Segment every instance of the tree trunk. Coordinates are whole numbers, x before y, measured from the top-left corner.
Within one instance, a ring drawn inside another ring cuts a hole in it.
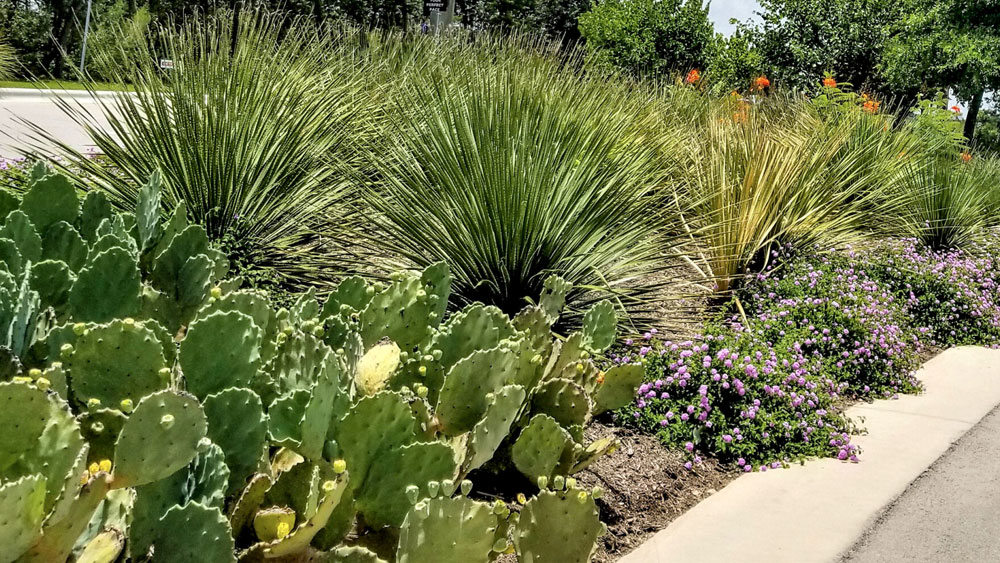
[[[984,94],[984,90],[980,90],[970,101],[964,126],[964,135],[970,144],[973,142],[979,112],[981,107]]]

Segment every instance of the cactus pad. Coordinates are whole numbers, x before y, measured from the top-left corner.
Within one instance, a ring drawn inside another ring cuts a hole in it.
[[[80,272],[69,296],[69,309],[77,321],[105,322],[115,318],[134,316],[140,310],[141,280],[137,262],[127,250],[114,246],[90,258],[87,264]]]
[[[617,320],[613,304],[609,301],[601,301],[588,310],[584,315],[582,331],[584,345],[589,349],[595,352],[602,352],[611,346],[614,342],[617,330]]]
[[[595,396],[595,414],[624,407],[632,402],[635,398],[637,388],[642,382],[644,370],[642,365],[620,365],[611,368],[604,373],[603,382],[599,383]]]
[[[214,563],[235,562],[234,552],[235,548],[228,522],[219,509],[194,502],[181,506],[174,506],[167,511],[159,522],[159,532],[153,543],[157,563],[189,563],[193,561],[210,561]]]
[[[458,471],[453,450],[446,444],[439,442],[425,443],[415,443],[383,452],[375,463],[370,466],[367,477],[355,497],[356,509],[363,514],[366,523],[376,529],[382,526],[400,527],[412,503],[406,498],[406,488],[416,485],[424,496],[429,496],[427,482],[454,479]]]
[[[497,516],[493,514],[492,505],[459,496],[454,498],[440,497],[421,501],[425,506],[414,507],[408,512],[402,525],[396,557],[396,563],[436,563],[441,561],[444,554],[451,560],[467,563],[489,563],[494,540],[494,533],[497,527]]]
[[[533,416],[527,427],[523,430],[512,447],[511,454],[512,459],[517,469],[533,482],[539,477],[551,478],[566,450],[572,447],[574,443],[571,435],[550,416],[543,414]]]
[[[145,397],[139,402],[123,427],[116,446],[114,462],[114,487],[119,488],[140,485],[162,479],[188,464],[198,451],[199,443],[206,433],[206,421],[200,405],[193,397],[168,391],[163,391]]]
[[[494,348],[502,340],[513,336],[515,330],[508,317],[497,307],[474,304],[451,316],[432,340],[430,348],[441,351],[440,363],[447,368],[476,351]]]
[[[40,535],[42,522],[45,512],[44,502],[46,489],[44,476],[36,475],[29,475],[14,481],[0,485],[0,545],[4,546],[0,554],[0,563],[11,563],[30,547],[36,538]]]
[[[463,471],[467,473],[482,466],[492,458],[497,449],[510,432],[511,426],[517,418],[526,397],[526,393],[523,387],[513,385],[504,387],[497,391],[482,420],[477,423],[473,429],[468,445],[469,453],[463,465]]]
[[[267,423],[260,398],[252,390],[233,388],[206,397],[203,406],[208,423],[207,436],[221,448],[225,455],[225,461],[230,471],[230,491],[245,484],[247,478],[253,474],[264,452],[267,436]]]
[[[532,397],[532,412],[548,414],[564,427],[576,425],[582,425],[589,419],[591,407],[590,400],[583,388],[572,381],[565,379],[552,379],[544,382],[536,389]]]
[[[571,488],[564,491],[554,491],[544,490],[527,502],[522,510],[514,536],[514,541],[520,561],[524,563],[589,563],[596,546],[596,542],[603,528],[594,499],[588,492]]]
[[[572,288],[572,284],[553,274],[544,281],[544,288],[539,299],[539,306],[549,320],[549,324],[554,324],[565,305],[568,293]]]
[[[166,367],[161,342],[154,330],[140,323],[117,320],[105,325],[93,325],[75,340],[72,352],[64,361],[65,367],[69,370],[73,395],[79,403],[84,404],[93,399],[99,400],[101,405],[114,408],[126,399],[136,402],[142,397],[165,387],[167,383],[161,378],[160,370]]]
[[[74,281],[73,276],[69,268],[64,262],[58,261],[45,260],[31,266],[29,286],[38,293],[41,306],[44,308],[51,307],[58,313],[64,309],[69,297],[69,293]]]
[[[80,211],[80,203],[75,190],[65,176],[56,174],[50,174],[34,182],[23,197],[20,208],[30,219],[40,233],[45,231],[49,226],[59,221],[70,223],[76,221]]]
[[[515,380],[517,361],[514,352],[505,347],[496,347],[491,349],[476,351],[456,363],[447,373],[440,393],[435,411],[445,433],[449,435],[457,435],[471,430],[484,415],[489,404],[488,394],[494,393],[507,383]]]
[[[235,311],[214,313],[193,322],[180,346],[179,360],[188,390],[201,399],[231,387],[248,387],[259,369],[260,357],[259,352],[260,334],[251,317]]]
[[[28,216],[20,211],[12,211],[6,218],[0,230],[0,238],[7,238],[14,242],[23,260],[34,262],[41,260],[42,252],[42,240]]]
[[[84,240],[70,224],[63,222],[59,222],[50,226],[44,233],[42,259],[47,260],[55,260],[65,262],[72,271],[79,271],[86,263],[88,256],[88,249]]]

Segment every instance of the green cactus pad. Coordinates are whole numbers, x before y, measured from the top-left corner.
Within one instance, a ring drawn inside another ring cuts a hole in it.
[[[358,362],[355,380],[355,386],[366,395],[372,395],[384,389],[392,376],[400,366],[400,348],[391,341],[373,346]]]
[[[7,238],[0,238],[0,261],[7,273],[13,277],[20,278],[22,274],[24,266],[24,260],[15,242]]]
[[[109,219],[114,215],[110,204],[106,196],[101,191],[89,191],[84,198],[78,222],[79,231],[85,240],[92,242],[96,240],[96,233],[99,226],[105,219]]]
[[[48,175],[33,183],[22,199],[20,208],[31,220],[39,232],[43,232],[51,225],[59,221],[73,223],[77,218],[80,212],[80,203],[76,191],[65,176],[56,174]]]
[[[279,345],[271,362],[262,370],[267,374],[268,383],[264,386],[255,385],[254,388],[266,403],[273,399],[276,393],[283,393],[297,389],[311,389],[325,364],[330,358],[333,351],[316,336],[299,331],[295,331]]]
[[[347,392],[340,387],[340,364],[335,353],[327,352],[311,392],[311,397],[303,413],[298,451],[302,455],[311,460],[321,459],[329,431],[336,414],[345,410],[348,403]]]
[[[80,272],[69,296],[69,310],[78,321],[105,322],[115,318],[122,318],[136,315],[140,308],[141,281],[140,274],[136,260],[129,252],[121,248],[111,248],[92,257]]]
[[[382,392],[370,397],[364,397],[355,403],[335,428],[334,438],[340,445],[355,485],[360,485],[368,472],[370,465],[377,462],[385,452],[397,449],[413,440],[413,431],[415,420],[407,403],[400,395],[390,392]]]
[[[5,217],[12,211],[18,209],[21,200],[18,197],[3,189],[0,189],[0,217]]]
[[[12,563],[31,546],[34,541],[41,533],[43,519],[45,515],[44,505],[46,488],[44,476],[38,475],[30,475],[0,485],[0,545],[4,546],[0,553],[0,563]]]
[[[55,260],[65,262],[70,269],[75,272],[80,270],[86,263],[89,252],[86,243],[71,224],[59,222],[48,227],[44,233],[42,260]]]
[[[514,536],[514,541],[520,561],[526,563],[589,563],[596,548],[596,542],[602,530],[598,509],[591,495],[581,490],[569,489],[565,491],[554,491],[544,490],[527,502],[522,510]]]
[[[31,266],[29,286],[39,295],[40,303],[43,308],[51,307],[58,313],[62,312],[68,301],[70,290],[75,280],[70,269],[65,263],[60,261],[45,260]]]
[[[66,403],[53,394],[45,392],[30,384],[7,382],[0,384],[0,425],[8,430],[0,435],[0,474],[8,481],[27,475],[41,475],[46,488],[45,511],[50,510],[62,492],[70,475],[74,472],[86,447],[78,426]],[[80,475],[75,475],[77,483]]]
[[[644,370],[642,365],[622,365],[613,367],[605,372],[603,382],[598,385],[595,395],[595,414],[617,409],[629,404],[635,399],[637,387],[642,383]]]
[[[169,391],[163,391],[145,397],[140,401],[122,429],[116,448],[114,466],[114,488],[142,485],[164,478],[188,464],[197,453],[200,440],[206,435],[206,419],[199,404],[193,397]]]
[[[258,510],[253,519],[253,529],[258,539],[264,542],[273,542],[286,536],[294,526],[296,516],[295,511],[287,507],[274,507],[270,508]],[[283,525],[288,528],[283,535],[279,534],[279,528]]]
[[[313,515],[293,530],[291,534],[266,547],[264,551],[265,557],[278,558],[304,552],[312,540],[326,525],[348,487],[349,479],[349,472],[344,472],[335,479],[321,484],[321,491],[323,495]]]
[[[530,344],[531,349],[544,357],[548,357],[552,349],[551,324],[549,318],[541,308],[536,306],[530,306],[523,309],[514,317],[513,322],[515,328],[525,334]]]
[[[124,548],[125,542],[124,535],[116,528],[112,528],[100,533],[87,543],[76,560],[76,563],[112,563],[117,560]]]
[[[275,351],[275,338],[277,330],[274,312],[271,308],[267,295],[253,290],[243,290],[225,293],[222,297],[205,304],[198,312],[198,317],[202,318],[216,312],[224,312],[237,311],[251,317],[261,333],[261,356],[262,362],[268,362],[273,358]]]
[[[268,431],[272,441],[279,445],[294,447],[299,445],[301,438],[301,427],[305,411],[311,397],[311,391],[304,389],[297,389],[280,396],[271,403],[267,410],[268,414]]]
[[[160,234],[160,188],[162,184],[162,175],[157,169],[151,175],[148,182],[138,190],[136,213],[136,226],[140,251],[145,251],[153,247]]]
[[[167,382],[162,379],[159,372],[166,366],[161,342],[155,331],[140,323],[117,320],[104,325],[91,325],[87,332],[76,339],[72,355],[63,360],[72,380],[71,390],[76,400],[82,405],[93,399],[98,399],[103,406],[116,407],[127,398],[135,403],[144,396],[166,387]]]
[[[447,263],[442,261],[428,266],[421,274],[421,281],[428,296],[432,300],[433,304],[431,311],[435,316],[436,321],[432,320],[431,326],[438,326],[443,320],[447,308],[450,295],[452,278]]]
[[[191,225],[172,238],[168,246],[156,256],[152,266],[151,279],[156,287],[170,294],[176,294],[182,268],[189,258],[204,254],[210,258],[218,270],[219,253],[210,247],[206,232],[201,226]],[[213,277],[222,277],[217,270],[212,272]]]
[[[539,306],[548,318],[550,325],[555,323],[565,305],[567,296],[569,292],[572,288],[572,284],[553,274],[544,281],[544,288],[539,299]]]
[[[36,324],[39,319],[40,307],[40,299],[38,293],[30,289],[29,279],[26,277],[14,297],[13,310],[9,311],[11,319],[0,330],[0,344],[8,348],[17,356],[22,356],[34,342]]]
[[[82,435],[90,446],[88,454],[88,464],[114,458],[114,449],[121,430],[126,420],[126,416],[119,410],[115,409],[102,408],[82,413],[77,417],[81,430]]]
[[[49,563],[57,561],[67,561],[77,540],[87,528],[96,510],[107,496],[109,489],[107,474],[102,474],[91,479],[80,491],[70,504],[66,505],[67,509],[61,518],[49,517],[43,526],[43,533],[23,557],[19,559],[19,563]]]
[[[346,306],[352,312],[358,312],[364,309],[370,301],[375,292],[369,293],[369,286],[363,278],[358,276],[352,276],[342,280],[335,291],[331,293],[324,304],[321,314],[321,318],[327,318],[340,315],[341,306]]]
[[[494,454],[500,445],[510,432],[510,428],[519,415],[526,396],[526,392],[523,387],[510,385],[504,387],[497,391],[482,420],[477,423],[473,429],[468,445],[469,452],[463,465],[463,472],[467,473],[480,467],[492,459]]]
[[[259,369],[260,361],[259,351],[260,341],[260,331],[253,322],[252,318],[237,311],[213,313],[192,323],[180,345],[179,360],[188,391],[201,399],[231,387],[248,387]]]
[[[159,532],[153,544],[154,551],[157,563],[190,563],[194,561],[210,561],[214,563],[236,562],[234,554],[235,547],[228,521],[219,509],[193,502],[182,506],[174,506],[165,513],[159,523]]]
[[[603,301],[596,304],[586,312],[584,316],[582,329],[584,345],[592,351],[601,353],[613,344],[617,333],[617,320],[613,304],[609,301]]]
[[[496,347],[501,340],[513,337],[515,330],[508,317],[497,307],[474,304],[451,316],[434,337],[429,349],[441,351],[440,362],[446,369],[478,350],[486,350]]]
[[[376,529],[383,526],[399,527],[412,504],[406,497],[406,487],[417,486],[422,496],[430,496],[427,487],[428,482],[455,478],[457,474],[457,465],[454,452],[449,446],[441,442],[415,443],[383,452],[369,468],[367,477],[355,495],[355,504],[358,511],[363,514],[366,524]]]
[[[447,373],[440,393],[435,411],[445,433],[454,436],[471,430],[483,417],[489,405],[488,394],[495,393],[505,384],[515,381],[518,364],[515,353],[506,347],[498,347],[487,350],[476,351],[456,363]]]
[[[396,342],[402,350],[411,351],[427,339],[431,333],[429,316],[431,312],[431,304],[419,278],[412,276],[394,282],[382,292],[375,295],[365,308],[359,314],[359,330],[366,349],[371,347],[384,337]],[[425,295],[419,297],[420,292]]]
[[[585,469],[595,461],[604,455],[609,454],[615,450],[618,446],[618,442],[612,437],[606,437],[595,441],[590,444],[580,453],[575,456],[574,463],[567,472],[569,474],[574,474]]]
[[[379,558],[376,554],[362,547],[353,546],[351,547],[338,547],[332,551],[321,554],[315,559],[314,563],[387,563],[384,559]]]
[[[565,379],[553,379],[543,382],[533,393],[531,404],[533,413],[542,413],[550,415],[563,427],[582,425],[589,420],[591,408],[590,400],[584,389],[572,381]]]
[[[6,218],[0,230],[0,238],[7,238],[14,242],[22,258],[26,261],[36,262],[41,260],[42,254],[42,239],[27,215],[20,211],[13,211]]]
[[[208,424],[207,436],[221,448],[225,455],[225,461],[230,471],[229,491],[245,485],[246,479],[254,473],[265,448],[267,437],[267,422],[259,396],[251,390],[234,388],[225,390],[207,397],[203,404]]]
[[[556,420],[546,414],[538,414],[533,416],[527,427],[523,430],[511,449],[511,458],[517,468],[521,472],[533,482],[539,477],[551,478],[565,451],[573,446],[574,442],[570,434],[558,424]]]
[[[461,496],[452,498],[442,497],[422,501],[426,505],[419,508],[414,507],[408,512],[402,525],[396,556],[396,563],[439,563],[445,553],[450,560],[466,563],[489,563],[494,540],[494,533],[498,525],[491,505]]]

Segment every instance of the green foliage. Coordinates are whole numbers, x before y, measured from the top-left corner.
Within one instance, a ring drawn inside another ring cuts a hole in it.
[[[88,55],[85,69],[91,78],[109,82],[117,80],[141,59],[146,43],[149,39],[152,16],[147,6],[143,5],[135,9],[134,13],[128,14],[129,4],[123,0],[117,0],[110,5],[92,22],[93,30],[88,40]]]
[[[579,17],[580,32],[585,40],[585,50],[594,63],[626,71],[636,76],[661,76],[708,66],[714,46],[713,26],[708,18],[708,7],[700,0],[640,0],[636,1],[608,0],[594,4],[590,11]]]
[[[322,307],[309,292],[288,309],[273,310],[266,296],[217,280],[227,269],[200,226],[187,224],[182,211],[164,222],[156,211],[161,185],[154,179],[142,187],[135,214],[106,212],[93,191],[82,205],[71,185],[41,167],[34,171],[25,195],[0,228],[0,239],[8,250],[0,269],[0,326],[6,330],[2,351],[15,362],[0,378],[0,421],[15,430],[0,436],[0,520],[11,561],[60,563],[81,552],[141,560],[151,552],[164,561],[318,558],[329,561],[378,561],[373,554],[349,544],[348,534],[362,542],[396,536],[383,550],[401,561],[432,561],[447,547],[468,561],[488,562],[517,541],[525,561],[542,561],[556,553],[537,542],[543,536],[576,537],[567,553],[590,554],[601,529],[592,498],[582,491],[545,491],[524,506],[529,517],[519,523],[503,501],[490,505],[465,498],[473,484],[463,479],[473,471],[518,488],[540,476],[560,483],[614,446],[612,439],[587,444],[582,429],[597,411],[615,406],[631,378],[598,371],[593,359],[610,347],[617,329],[613,306],[600,302],[583,314],[583,329],[562,342],[550,333],[570,284],[550,277],[540,307],[528,307],[515,323],[498,309],[475,303],[444,319],[452,275],[445,264],[394,274],[389,285],[356,278],[343,282]],[[32,276],[35,266],[19,257],[42,252],[32,219],[57,229],[90,257],[77,278],[63,261],[51,260],[69,288],[71,308],[56,307],[50,276]],[[121,302],[144,301],[133,317],[103,319],[112,305],[86,307],[125,269],[136,282],[116,294]],[[209,277],[186,293],[180,290],[190,264],[201,264]],[[574,503],[565,525],[549,514],[568,498]],[[51,195],[52,186],[68,186],[61,197]]]
[[[461,65],[435,72],[397,94],[398,116],[368,158],[381,181],[369,185],[365,193],[376,229],[367,229],[371,242],[405,268],[422,268],[447,260],[452,278],[451,304],[460,306],[477,301],[499,307],[506,315],[514,315],[526,304],[525,297],[539,295],[548,276],[554,273],[570,283],[566,320],[575,324],[596,290],[599,296],[616,295],[629,307],[651,289],[648,274],[664,268],[660,253],[669,245],[671,207],[653,215],[644,210],[659,202],[653,189],[662,178],[661,142],[643,133],[650,120],[648,104],[598,74],[586,74],[568,67],[560,69],[552,59],[523,52],[496,54],[503,62],[488,67]]]
[[[2,33],[0,33],[0,80],[6,80],[12,77],[16,68],[17,60],[14,49],[4,42]]]

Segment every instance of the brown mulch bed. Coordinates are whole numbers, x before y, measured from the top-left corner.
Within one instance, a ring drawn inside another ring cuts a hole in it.
[[[700,501],[719,490],[740,474],[735,469],[719,465],[715,460],[707,460],[693,470],[686,469],[683,465],[687,460],[683,452],[669,450],[663,447],[655,437],[639,434],[630,430],[595,422],[587,431],[588,441],[614,434],[622,446],[610,455],[601,458],[585,471],[575,476],[580,483],[589,487],[598,486],[604,489],[604,496],[598,500],[602,520],[608,525],[608,534],[602,537],[593,562],[604,563],[614,561],[629,552]]]

